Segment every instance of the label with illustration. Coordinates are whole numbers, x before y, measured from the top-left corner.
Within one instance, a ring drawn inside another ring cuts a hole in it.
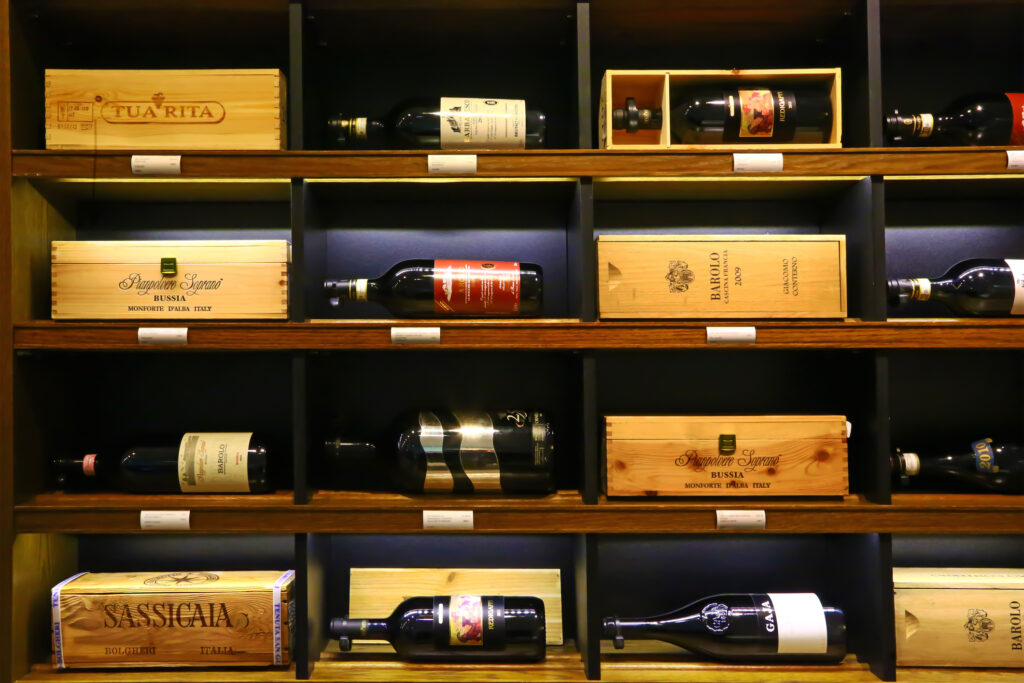
[[[726,99],[730,119],[739,116],[738,138],[765,138],[777,141],[784,141],[790,139],[795,131],[796,100],[793,92],[780,90],[773,91],[766,88],[738,89],[735,95],[727,94]]]
[[[524,149],[526,136],[526,100],[441,97],[440,102],[441,119],[440,126],[440,145],[442,149]]]
[[[520,284],[520,267],[518,262],[451,260],[435,260],[434,299],[434,311],[441,314],[514,314],[519,312],[521,295]]]
[[[1012,146],[1017,146],[1024,145],[1024,93],[1004,93],[1011,106],[1013,120],[1010,139],[1008,144]]]
[[[449,606],[449,644],[455,646],[482,646],[484,642],[484,613],[482,596],[451,596]]]
[[[1014,284],[1014,297],[1010,312],[1011,315],[1024,315],[1024,259],[1006,259],[1006,262],[1011,271]]]
[[[250,433],[186,433],[180,442],[178,461],[178,476],[182,493],[246,493],[250,491],[248,473],[248,449],[252,437]]]

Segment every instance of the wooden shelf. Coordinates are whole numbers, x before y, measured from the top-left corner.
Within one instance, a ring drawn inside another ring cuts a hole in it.
[[[442,496],[344,491],[318,491],[307,505],[293,505],[290,492],[261,496],[223,495],[181,496],[142,496],[114,493],[63,494],[46,492],[14,507],[14,519],[16,532],[95,533],[140,533],[139,512],[144,509],[189,509],[192,531],[202,533],[422,533],[422,510],[473,510],[475,533],[729,533],[716,530],[716,509],[754,509],[766,511],[766,533],[1018,533],[1024,526],[1024,497],[981,494],[897,494],[892,505],[872,503],[859,495],[831,498],[744,498],[602,499],[595,505],[585,504],[577,491],[563,491],[545,496]]]
[[[566,319],[467,320],[345,320],[296,323],[200,322],[70,322],[36,321],[14,325],[14,349],[121,350],[269,350],[392,349],[392,326],[440,326],[442,349],[500,349],[555,350],[604,349],[696,349],[729,347],[782,349],[949,348],[1024,348],[1024,319],[943,319],[895,319],[884,322],[867,322],[855,319],[827,321],[736,321],[588,322]],[[139,327],[188,326],[188,345],[178,347],[140,346],[136,335]],[[707,344],[706,327],[711,326],[756,326],[757,342],[751,345]],[[439,348],[432,345],[400,348]]]
[[[223,669],[219,668],[183,669],[146,669],[122,670],[118,669],[94,670],[56,670],[51,664],[38,664],[33,666],[30,673],[18,679],[19,682],[32,683],[275,683],[296,681],[295,666],[285,668],[247,668]]]
[[[438,682],[477,681],[510,682],[528,681],[565,683],[586,681],[580,654],[570,641],[561,646],[549,646],[545,661],[537,663],[511,664],[406,663],[398,660],[393,649],[387,645],[357,645],[348,653],[339,653],[335,640],[323,654],[314,668],[311,680],[318,681],[371,682]]]
[[[733,152],[647,150],[550,150],[477,152],[477,177],[733,176]],[[427,151],[314,151],[240,152],[182,152],[182,178],[428,178]],[[785,169],[770,177],[786,176],[992,174],[1007,174],[1006,147],[944,148],[851,148],[823,151],[794,151],[785,153]],[[13,176],[32,178],[134,178],[130,166],[131,153],[119,151],[114,152],[15,150],[13,154]]]

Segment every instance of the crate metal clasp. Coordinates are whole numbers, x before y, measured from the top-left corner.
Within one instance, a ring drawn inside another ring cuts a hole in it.
[[[720,454],[725,455],[731,455],[735,453],[736,449],[736,438],[734,434],[719,434],[718,446]]]
[[[176,257],[162,257],[160,263],[160,272],[163,277],[171,277],[176,276],[178,271]]]

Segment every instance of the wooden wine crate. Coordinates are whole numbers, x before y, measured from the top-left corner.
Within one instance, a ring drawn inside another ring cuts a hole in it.
[[[893,571],[897,657],[898,666],[975,667],[1009,667],[1024,668],[1024,644],[1022,610],[1024,603],[1024,568],[915,568],[895,567]]]
[[[62,582],[51,590],[53,663],[58,668],[287,665],[290,660],[290,636],[295,616],[290,599],[295,571],[131,573],[82,573]]]
[[[846,417],[831,415],[768,415],[764,416],[605,416],[605,488],[608,496],[837,496],[849,493]]]
[[[755,148],[759,150],[809,150],[841,148],[842,132],[841,97],[841,68],[814,68],[809,69],[715,70],[606,70],[602,82],[599,110],[599,136],[601,148],[610,149],[652,150],[659,149],[690,150],[702,149],[724,151]],[[719,84],[727,82],[742,86],[770,88],[774,84],[815,84],[829,90],[833,113],[833,126],[828,143],[781,143],[675,144],[671,142],[671,90],[704,83]],[[631,97],[635,99],[639,109],[659,109],[663,112],[661,130],[640,130],[634,133],[612,129],[612,111],[624,107],[626,99]]]
[[[52,319],[286,319],[288,312],[288,265],[290,261],[290,245],[285,240],[227,240],[155,241],[52,241]]]
[[[550,645],[562,645],[563,639],[561,583],[560,569],[488,569],[470,568],[448,569],[414,568],[350,568],[349,614],[351,618],[375,618],[389,616],[399,603],[410,597],[442,595],[489,595],[537,597],[543,601],[545,609],[546,642]]]
[[[146,70],[82,70],[46,69],[45,74],[45,137],[47,149],[226,150],[273,150],[286,148],[286,87],[284,75],[277,69]]]
[[[845,318],[847,309],[845,235],[600,235],[597,242],[599,310],[601,318]]]

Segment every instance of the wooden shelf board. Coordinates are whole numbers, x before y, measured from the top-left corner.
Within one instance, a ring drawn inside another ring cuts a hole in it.
[[[477,152],[477,173],[472,177],[511,177],[734,176],[732,151],[608,150],[525,150]],[[286,151],[182,152],[182,177],[238,178],[379,178],[428,177],[426,156],[435,151]],[[978,147],[970,148],[851,148],[820,151],[785,151],[785,170],[768,175],[822,176],[1007,174],[1006,147]],[[14,150],[13,176],[33,178],[107,178],[132,177],[130,166],[131,152],[111,151]],[[139,150],[135,153],[161,153],[157,151]]]
[[[586,681],[580,654],[570,641],[561,646],[549,646],[545,661],[537,663],[509,664],[408,663],[399,661],[389,645],[356,645],[350,653],[340,653],[334,640],[330,645],[315,665],[311,679],[315,681],[376,682],[445,682],[474,681],[513,682],[528,681],[565,683]]]
[[[920,667],[896,667],[896,683],[983,683],[1020,682],[1024,676],[1024,669],[965,668]]]
[[[43,320],[15,324],[14,349],[121,350],[170,350],[166,347],[138,345],[138,327],[188,326],[188,344],[172,350],[269,350],[392,349],[391,332],[392,326],[441,326],[441,345],[411,348],[563,350],[596,349],[694,349],[721,348],[820,349],[843,348],[1024,348],[1024,319],[896,319],[885,322],[866,322],[856,319],[817,321],[729,321],[583,322],[565,319],[523,319],[497,320],[319,320],[301,323],[158,321],[114,322],[59,322]],[[706,326],[756,326],[757,344],[733,345],[707,344]]]
[[[141,669],[122,670],[118,669],[66,670],[56,670],[51,664],[35,664],[29,674],[17,679],[19,682],[30,683],[276,683],[296,680],[294,664],[287,668],[271,668],[255,667],[251,668]]]

